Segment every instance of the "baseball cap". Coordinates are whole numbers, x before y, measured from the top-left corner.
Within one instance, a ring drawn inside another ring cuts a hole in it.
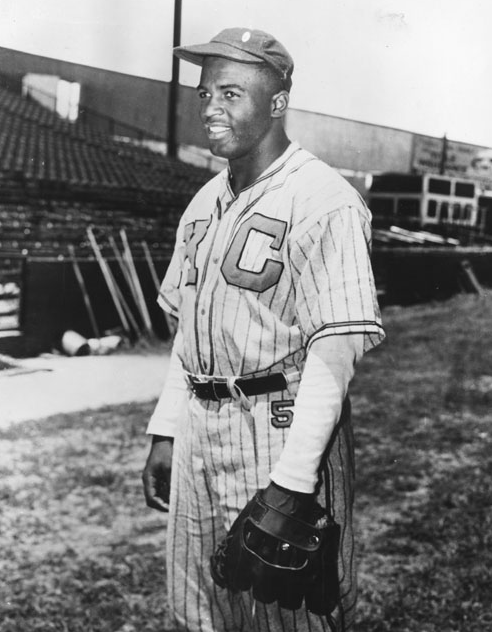
[[[283,45],[271,35],[263,31],[259,30],[235,27],[223,30],[207,43],[189,46],[182,46],[174,48],[174,54],[179,58],[197,65],[203,65],[204,58],[208,56],[220,57],[243,63],[265,63],[272,67],[281,78],[286,90],[290,90],[292,83],[291,78],[294,66],[293,60]]]

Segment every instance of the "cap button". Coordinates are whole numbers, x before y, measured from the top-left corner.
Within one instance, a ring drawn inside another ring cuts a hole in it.
[[[251,32],[249,31],[245,31],[242,36],[241,39],[243,43],[247,42],[250,40],[251,36]]]

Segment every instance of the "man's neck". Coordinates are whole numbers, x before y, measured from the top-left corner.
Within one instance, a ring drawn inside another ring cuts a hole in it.
[[[231,187],[234,193],[237,194],[250,185],[279,157],[285,152],[290,143],[286,135],[284,134],[273,144],[266,150],[262,147],[258,147],[257,153],[246,157],[230,161],[229,164],[231,176]]]

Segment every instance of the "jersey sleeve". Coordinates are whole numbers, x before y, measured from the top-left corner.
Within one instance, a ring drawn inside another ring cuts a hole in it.
[[[185,253],[185,246],[183,238],[183,227],[181,222],[177,229],[175,246],[171,260],[159,290],[157,301],[161,308],[178,319],[181,305],[181,298],[179,288],[184,267]]]
[[[382,342],[384,337],[370,257],[371,234],[369,210],[354,204],[346,204],[319,216],[292,242],[291,259],[296,290],[296,315],[307,349],[318,338],[326,336],[359,333],[364,334],[364,352]]]
[[[188,398],[188,387],[179,354],[181,350],[182,342],[182,337],[179,331],[175,338],[163,389],[148,425],[146,433],[150,434],[170,437],[174,437],[177,429],[182,421],[185,417]]]

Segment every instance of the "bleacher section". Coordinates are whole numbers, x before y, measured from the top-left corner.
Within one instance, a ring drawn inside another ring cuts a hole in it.
[[[171,159],[143,147],[127,142],[117,141],[83,123],[71,123],[62,119],[33,101],[0,87],[0,172],[3,177],[21,181],[27,184],[53,184],[60,188],[73,190],[101,188],[108,190],[123,189],[128,192],[188,192],[196,189],[211,176],[209,172]]]
[[[138,245],[143,241],[160,254],[169,255],[173,243],[175,228],[182,212],[197,189],[212,176],[210,172],[169,158],[132,142],[116,140],[84,123],[66,121],[37,103],[5,88],[0,88],[0,252],[2,256],[66,256],[68,243],[74,245],[81,257],[93,255],[86,240],[86,228],[93,224],[103,238],[125,228],[131,243]],[[10,265],[4,259],[0,267],[5,271]]]
[[[49,349],[63,328],[77,326],[83,329],[85,323],[78,320],[81,311],[77,304],[80,292],[74,284],[71,252],[83,266],[90,292],[94,294],[101,322],[113,327],[114,319],[95,256],[86,231],[90,226],[103,256],[116,263],[123,245],[120,232],[123,228],[133,256],[142,271],[150,302],[155,303],[155,288],[146,271],[149,251],[162,274],[171,256],[178,221],[194,193],[212,176],[211,172],[170,158],[140,145],[133,139],[116,139],[83,122],[69,123],[39,104],[4,87],[0,87],[0,352],[27,354]],[[59,304],[57,297],[66,296]]]
[[[84,258],[95,256],[87,239],[86,229],[92,225],[99,240],[104,254],[112,255],[108,240],[111,235],[118,241],[119,230],[123,229],[136,250],[140,253],[142,240],[146,242],[152,252],[159,256],[170,257],[176,228],[182,209],[178,207],[155,207],[153,215],[133,215],[130,210],[114,208],[92,202],[79,202],[53,201],[47,203],[42,201],[22,204],[0,204],[0,251],[4,257],[10,255],[61,257],[68,255],[68,246],[73,244],[79,257]]]

